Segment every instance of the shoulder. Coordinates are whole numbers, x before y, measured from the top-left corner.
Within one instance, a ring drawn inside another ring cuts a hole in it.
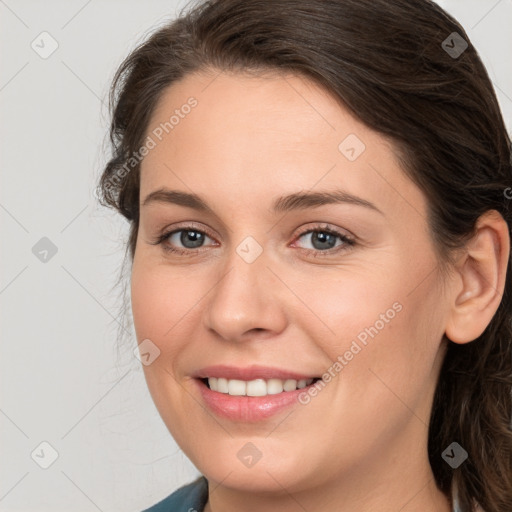
[[[207,501],[208,495],[208,484],[205,476],[200,476],[194,481],[181,487],[165,498],[151,507],[141,512],[202,512]]]

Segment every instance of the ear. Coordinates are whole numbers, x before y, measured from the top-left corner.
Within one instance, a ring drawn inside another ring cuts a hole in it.
[[[477,220],[475,236],[466,244],[463,255],[456,264],[456,277],[450,298],[451,304],[445,333],[449,340],[461,344],[475,340],[483,333],[497,310],[503,295],[508,262],[510,257],[510,244],[509,227],[501,215],[495,210],[489,210]]]

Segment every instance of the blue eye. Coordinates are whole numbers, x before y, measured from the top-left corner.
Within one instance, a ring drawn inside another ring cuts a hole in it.
[[[200,247],[204,242],[206,238],[210,238],[202,232],[197,230],[179,230],[170,235],[169,240],[172,241],[172,238],[180,235],[178,238],[179,242],[187,249],[194,249]]]
[[[168,231],[164,233],[153,242],[154,245],[162,245],[163,251],[180,255],[192,255],[201,252],[206,239],[213,240],[208,234],[192,225],[189,225],[177,230]],[[312,249],[300,249],[316,256],[327,256],[344,251],[355,245],[355,240],[341,232],[327,226],[319,226],[303,232],[297,236],[297,240],[309,234]],[[179,243],[183,247],[175,247]],[[339,239],[340,243],[336,244]]]
[[[353,245],[353,240],[341,233],[333,230],[321,229],[312,229],[300,235],[299,238],[309,235],[311,245],[313,246],[313,250],[324,252],[340,246]],[[336,245],[337,240],[341,240],[341,244]]]
[[[206,238],[211,239],[208,235],[192,226],[186,226],[185,228],[164,233],[156,242],[156,244],[161,244],[164,250],[169,252],[183,254],[199,252],[196,250],[202,246]],[[174,245],[178,240],[181,245],[182,243],[183,248],[171,245],[166,241],[171,241]]]

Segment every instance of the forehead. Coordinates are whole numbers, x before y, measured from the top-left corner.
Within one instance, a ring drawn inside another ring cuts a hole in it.
[[[242,204],[269,202],[273,191],[290,192],[314,188],[341,188],[380,203],[383,208],[396,207],[396,200],[401,194],[411,195],[421,209],[422,196],[400,169],[391,144],[388,139],[364,125],[322,88],[304,77],[272,74],[258,76],[233,73],[201,73],[189,75],[166,89],[160,98],[148,124],[146,135],[154,140],[154,146],[144,158],[141,168],[141,199],[157,187],[165,186],[183,189],[192,188],[200,194],[209,192],[232,202],[234,187]]]

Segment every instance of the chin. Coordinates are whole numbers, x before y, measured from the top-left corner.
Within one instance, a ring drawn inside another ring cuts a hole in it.
[[[192,451],[198,453],[196,458],[193,453],[187,454],[200,473],[213,482],[230,488],[261,493],[278,493],[283,492],[283,488],[288,489],[304,490],[305,482],[314,479],[314,475],[308,475],[307,471],[298,474],[298,469],[303,468],[306,457],[301,456],[290,445],[290,450],[277,451],[265,438],[255,438],[254,442],[243,440],[239,438],[231,439],[213,452],[211,444],[203,449],[198,450],[197,443]],[[308,467],[316,467],[316,464],[312,464]]]

